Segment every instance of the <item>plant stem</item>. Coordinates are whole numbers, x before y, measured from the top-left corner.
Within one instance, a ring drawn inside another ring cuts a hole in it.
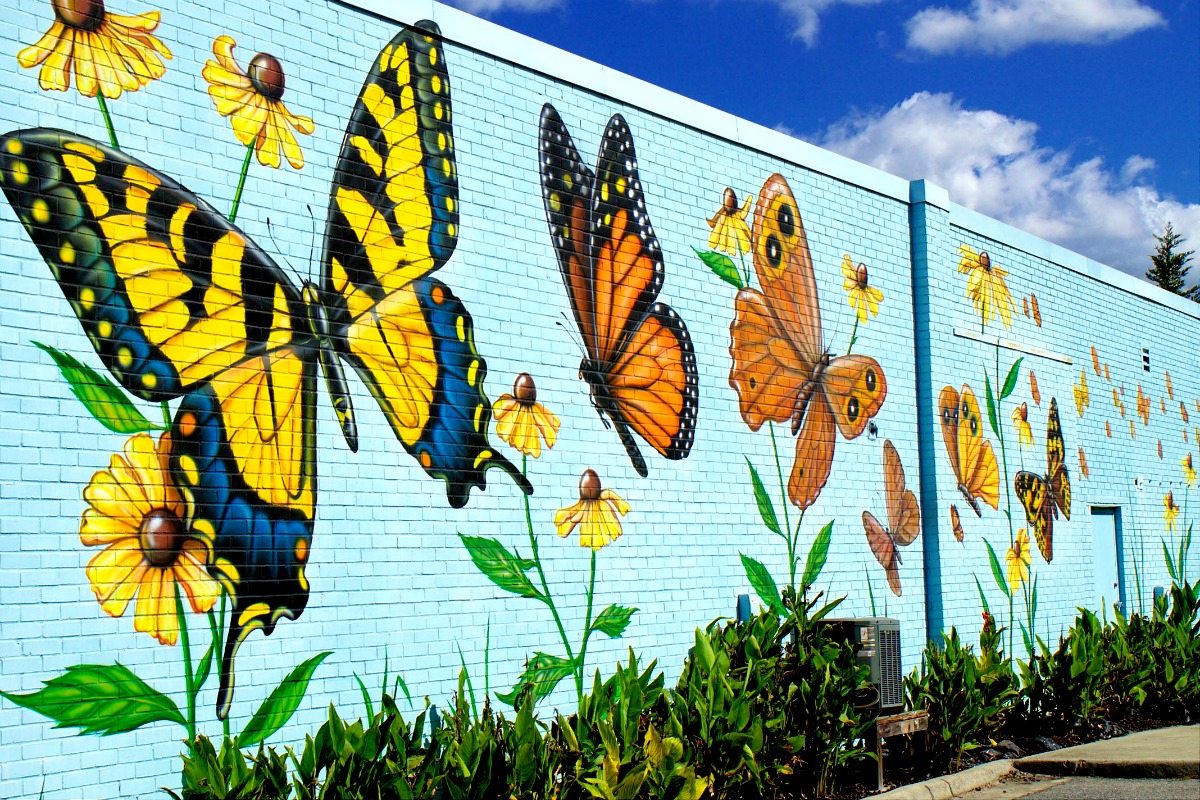
[[[111,146],[115,149],[120,150],[117,138],[110,114],[104,96],[99,91],[96,95],[108,135]]]
[[[745,286],[749,288],[750,282],[750,273],[745,261],[744,255],[739,242],[737,248],[743,271]]]
[[[847,355],[850,354],[856,342],[857,332],[860,320],[856,310],[855,320],[850,339],[847,351]]]
[[[176,613],[180,634],[181,648],[185,673],[185,683],[187,699],[187,719],[188,747],[190,752],[196,736],[196,690],[190,647],[190,641],[185,612],[178,582],[174,582]]]
[[[582,703],[584,672],[587,646],[591,633],[594,587],[596,568],[597,551],[593,549],[591,554],[589,583],[586,598],[587,598],[584,631],[576,669],[576,678],[578,702]]]
[[[245,158],[242,165],[238,184],[230,213],[228,219],[231,224],[235,221],[239,207],[243,190],[252,156],[254,151],[254,143],[252,142],[247,148]]]
[[[1002,389],[999,380],[999,339],[994,348],[995,378],[994,400],[996,416],[996,430],[1001,452],[1006,509],[1005,513],[1007,518],[1010,537],[1010,548],[1014,547],[1015,537],[1013,528],[1011,494],[1008,477],[1006,449],[1003,431],[1003,416],[1001,395]],[[1009,653],[1014,650],[1014,630],[1015,624],[1012,595],[1010,591],[1009,596]]]
[[[161,409],[163,417],[165,429],[169,431],[172,426],[172,422],[168,403],[164,401],[161,404]]]
[[[523,493],[524,507],[527,523],[527,527],[533,558],[542,587],[544,602],[550,609],[558,630],[569,660],[574,660],[573,651],[552,597],[540,557],[539,549],[536,535],[532,520],[529,496]],[[528,455],[522,454],[522,475],[528,479],[527,468]]]
[[[792,529],[790,524],[786,486],[783,479],[781,464],[775,435],[773,422],[768,422],[777,473],[781,491],[782,505],[785,523],[784,530],[788,532],[784,537],[788,547],[789,571],[789,586],[794,592],[796,566],[795,547],[790,533]]]

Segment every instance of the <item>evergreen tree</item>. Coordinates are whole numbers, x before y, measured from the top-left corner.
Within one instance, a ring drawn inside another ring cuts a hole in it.
[[[1190,269],[1190,262],[1195,251],[1184,251],[1178,250],[1185,241],[1184,237],[1174,231],[1171,222],[1167,222],[1162,235],[1155,235],[1156,245],[1155,253],[1151,255],[1152,268],[1145,273],[1146,279],[1155,283],[1165,290],[1200,302],[1200,284],[1189,289],[1186,285],[1186,276]]]

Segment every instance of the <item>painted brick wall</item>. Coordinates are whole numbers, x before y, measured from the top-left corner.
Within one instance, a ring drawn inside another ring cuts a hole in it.
[[[528,463],[530,511],[547,579],[573,643],[584,623],[591,551],[555,534],[555,512],[578,501],[580,474],[590,468],[629,504],[621,538],[597,552],[594,611],[613,604],[638,609],[620,639],[597,634],[588,642],[587,669],[608,673],[630,646],[676,679],[695,627],[734,613],[737,595],[753,592],[739,555],[761,561],[781,586],[788,581],[787,548],[763,524],[746,463],[756,466],[778,517],[796,527],[800,511],[781,491],[797,453],[789,423],[769,429],[749,430],[731,382],[730,330],[737,290],[698,259],[727,186],[743,201],[779,172],[793,191],[811,252],[825,348],[872,357],[886,376],[887,398],[872,420],[877,430],[850,440],[836,433],[830,480],[799,523],[799,568],[823,525],[833,520],[828,561],[813,590],[846,598],[838,614],[895,616],[902,622],[905,668],[915,666],[926,636],[955,624],[970,638],[980,626],[978,583],[1003,625],[1010,621],[982,541],[990,541],[1002,565],[1011,542],[1008,489],[1018,469],[1045,471],[1048,403],[1057,398],[1072,489],[1072,517],[1055,523],[1053,561],[1031,556],[1040,597],[1035,631],[1051,638],[1093,597],[1092,505],[1121,508],[1125,608],[1136,607],[1134,563],[1144,605],[1167,580],[1160,544],[1166,491],[1189,513],[1181,461],[1197,444],[1200,332],[1195,312],[1084,260],[953,205],[936,186],[909,184],[556,52],[427,1],[370,7],[283,2],[267,13],[242,4],[157,3],[163,21],[155,31],[173,54],[163,77],[107,103],[121,148],[225,212],[232,206],[246,149],[212,107],[201,72],[218,36],[231,36],[243,68],[256,51],[271,52],[284,65],[287,108],[313,118],[314,134],[299,136],[303,169],[250,164],[235,224],[279,263],[293,285],[319,276],[330,186],[352,109],[368,72],[402,24],[432,17],[441,25],[452,104],[460,215],[457,248],[438,274],[470,312],[489,402],[510,391],[519,372],[535,377],[539,401],[562,420],[556,444]],[[402,447],[363,382],[350,376],[361,447],[351,453],[323,389],[317,390],[315,457],[320,480],[305,576],[311,593],[299,619],[282,620],[269,638],[253,631],[238,652],[230,726],[235,734],[294,666],[328,650],[296,714],[269,742],[293,745],[319,725],[330,702],[347,716],[362,706],[357,675],[370,687],[398,671],[415,697],[446,705],[464,663],[478,692],[512,688],[533,652],[562,653],[557,628],[545,605],[499,590],[474,564],[460,537],[493,537],[527,558],[530,552],[523,494],[499,469],[461,510]],[[84,569],[100,549],[80,544],[85,489],[130,436],[105,430],[77,399],[40,342],[108,374],[66,298],[9,203],[0,206],[0,359],[9,377],[0,388],[0,690],[25,696],[74,665],[120,663],[183,707],[186,689],[181,645],[165,646],[134,629],[135,607],[114,618],[99,607]],[[539,168],[539,116],[546,102],[556,107],[589,167],[612,114],[623,114],[635,143],[646,210],[663,253],[666,279],[659,297],[686,323],[697,361],[699,402],[694,445],[685,459],[666,460],[639,438],[650,474],[643,479],[590,401],[579,371],[581,346],[547,225]],[[176,781],[182,728],[163,721],[112,737],[78,736],[7,700],[0,700],[0,797],[142,797]],[[1017,308],[1011,331],[994,319],[982,333],[1017,345],[999,348],[1001,368],[1024,356],[1016,391],[998,408],[1008,468],[1000,476],[1000,511],[969,512],[943,446],[936,402],[942,387],[969,384],[984,405],[983,370],[995,371],[996,348],[974,337],[981,327],[958,266],[962,244],[984,252],[1004,271]],[[98,102],[75,91],[43,91],[16,57],[53,24],[52,7],[8,2],[0,49],[4,131],[49,126],[107,142]],[[922,534],[903,550],[896,597],[863,529],[864,509],[886,521],[883,441],[893,442],[924,513]],[[877,314],[856,325],[840,266],[845,255],[883,295]],[[199,731],[217,737],[215,670],[197,698]],[[1035,446],[1021,450],[1009,414],[1027,403]],[[206,616],[187,614],[196,662],[211,640]],[[576,693],[568,678],[542,705],[570,709]],[[1084,371],[1092,404],[1078,416],[1072,391]],[[964,542],[954,541],[947,514],[952,502],[962,511]],[[1021,297],[1038,296],[1042,325],[1023,315]],[[490,446],[519,463],[492,423]],[[1151,402],[1148,424],[1137,415],[1137,385]],[[1011,530],[1029,527],[1014,494]],[[1110,370],[1108,379],[1092,372],[1091,346]],[[1039,381],[1041,405],[1031,399],[1029,369]],[[135,402],[150,420],[161,415],[153,403]],[[1091,474],[1079,476],[1079,447],[1085,451]],[[1110,390],[1124,386],[1124,418]],[[111,13],[141,14],[150,7],[113,7]],[[1142,372],[1142,347],[1150,347],[1151,372]],[[1180,402],[1196,419],[1183,425]]]

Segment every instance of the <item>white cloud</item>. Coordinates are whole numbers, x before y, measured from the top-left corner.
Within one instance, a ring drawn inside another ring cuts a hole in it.
[[[1192,245],[1200,244],[1200,204],[1185,204],[1161,195],[1148,181],[1154,161],[1135,154],[1114,171],[1099,158],[1077,161],[1067,152],[1037,145],[1037,124],[988,110],[968,110],[950,95],[920,92],[884,112],[869,114],[854,113],[813,138],[818,145],[910,180],[926,178],[948,190],[951,200],[1139,277],[1143,274],[1154,246],[1153,236],[1169,220]]]
[[[561,0],[442,0],[448,4],[459,8],[469,13],[483,16],[501,11],[513,10],[518,11],[537,12],[549,10],[561,6]]]
[[[820,27],[820,15],[831,7],[837,5],[846,5],[863,6],[879,4],[885,0],[768,0],[774,5],[778,6],[793,22],[793,37],[801,40],[810,48],[816,45]]]
[[[1049,43],[1090,44],[1110,42],[1147,29],[1165,25],[1165,20],[1158,11],[1135,0],[972,0],[970,8],[964,11],[945,7],[932,7],[921,10],[907,22],[908,47],[936,55],[961,51],[1005,54],[1030,45]]]

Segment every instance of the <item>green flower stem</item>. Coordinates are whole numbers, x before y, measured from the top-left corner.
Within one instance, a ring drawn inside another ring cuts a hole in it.
[[[254,151],[254,142],[247,146],[246,154],[241,168],[239,180],[232,206],[228,219],[231,224],[235,221],[238,211],[245,182],[250,164]]]
[[[108,135],[111,146],[115,149],[120,150],[116,134],[106,102],[102,93],[98,92],[96,95]]]
[[[855,320],[850,339],[847,351],[847,355],[850,354],[856,342],[857,336],[857,332],[860,322],[860,318],[856,309],[855,316]]]
[[[1009,483],[1006,449],[1003,431],[1003,416],[1001,395],[1002,389],[999,377],[999,339],[994,347],[995,381],[994,401],[997,420],[997,436],[999,441],[1003,471],[1002,473],[1004,484],[1006,509],[1005,513],[1007,518],[1010,538],[1010,549],[1015,545],[1015,535],[1013,525],[1012,514],[1011,490]],[[1009,591],[1009,653],[1013,652],[1014,646],[1014,630],[1015,624],[1013,596]]]
[[[185,612],[178,582],[176,580],[174,587],[177,619],[180,631],[181,649],[185,673],[185,683],[187,699],[187,722],[188,746],[190,752],[196,736],[196,698],[197,690],[190,650],[190,641]]]
[[[768,422],[777,473],[780,485],[783,511],[785,523],[784,529],[790,533],[784,536],[788,548],[789,570],[789,587],[794,590],[796,566],[795,544],[790,534],[791,528],[788,509],[788,500],[786,486],[783,479],[782,470],[773,423]]]
[[[574,660],[573,649],[566,634],[565,629],[555,605],[540,557],[538,542],[532,520],[529,496],[522,492],[532,555],[542,587],[543,601],[548,607],[552,614],[569,660]],[[527,464],[528,458],[527,454],[522,454],[522,475],[527,478]]]
[[[745,287],[749,287],[750,283],[750,271],[746,264],[743,251],[741,249],[740,244],[738,244],[737,249],[744,276]]]
[[[585,660],[588,641],[592,632],[592,619],[594,588],[596,569],[597,552],[594,548],[591,553],[590,566],[590,575],[586,598],[587,598],[584,631],[578,659],[576,666],[576,680],[578,703],[582,703]]]
[[[164,401],[160,404],[164,422],[165,430],[169,430],[172,426],[172,422],[168,403]]]

